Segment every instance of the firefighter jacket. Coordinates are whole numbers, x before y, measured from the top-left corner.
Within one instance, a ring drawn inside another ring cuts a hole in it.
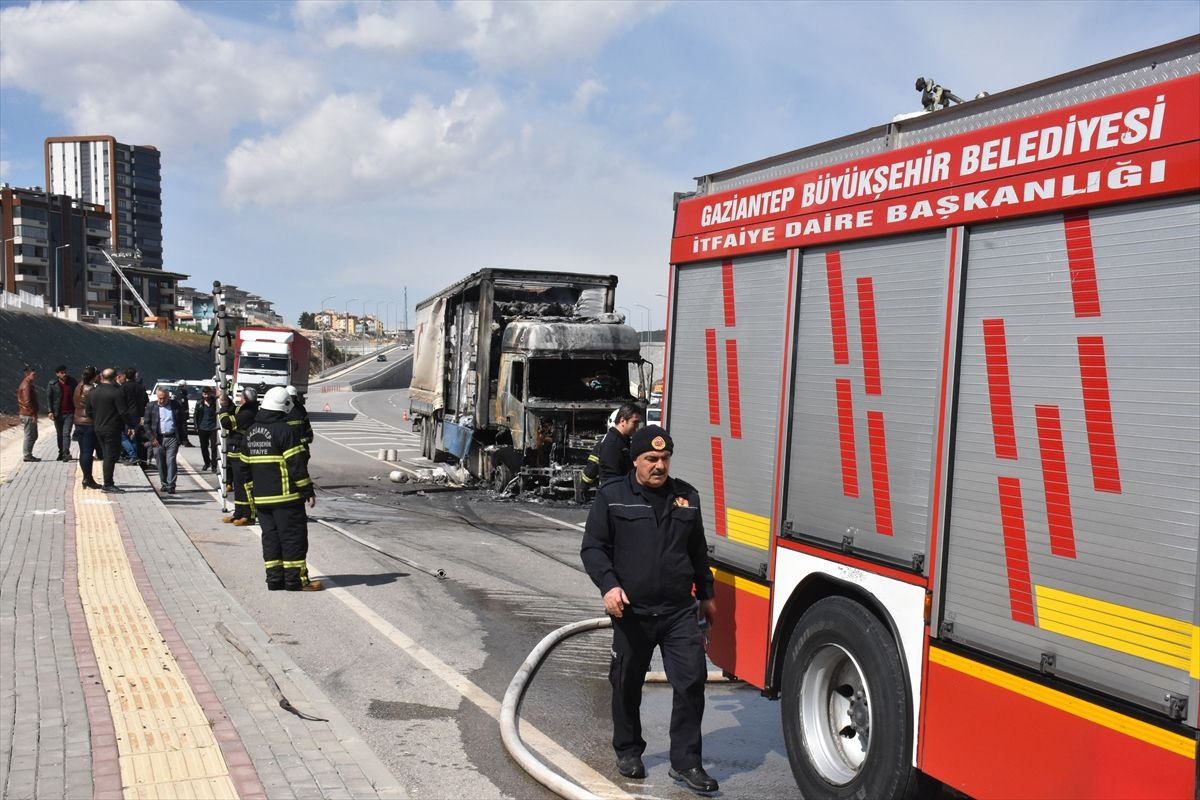
[[[292,408],[287,414],[287,423],[297,430],[300,436],[302,444],[306,447],[310,446],[313,439],[313,430],[305,407],[300,402],[294,402]]]
[[[230,458],[240,459],[244,452],[245,436],[246,431],[253,423],[259,410],[257,402],[245,402],[235,410],[237,411],[222,411],[218,418],[221,425],[227,432],[227,453]]]
[[[669,478],[664,486],[665,498],[652,498],[650,490],[637,483],[634,472],[605,481],[598,490],[586,523],[580,556],[588,574],[603,595],[616,586],[622,587],[629,599],[631,612],[641,614],[666,614],[693,604],[693,585],[696,599],[705,600],[713,597],[713,578],[710,569],[698,495],[695,489],[681,480]],[[656,500],[663,510],[660,518],[655,508]]]
[[[582,479],[585,484],[596,485],[610,478],[626,474],[632,467],[632,460],[629,456],[630,438],[623,436],[614,428],[609,428],[589,456],[582,473]]]
[[[243,432],[244,439],[242,459],[244,469],[248,467],[253,501],[256,506],[275,506],[300,502],[314,495],[314,488],[307,470],[308,454],[295,427],[288,425],[285,412],[261,410]]]

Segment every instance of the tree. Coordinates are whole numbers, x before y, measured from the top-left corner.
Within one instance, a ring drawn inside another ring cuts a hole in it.
[[[315,330],[317,326],[315,314],[311,312],[302,312],[299,317],[298,323],[300,328],[308,330]]]

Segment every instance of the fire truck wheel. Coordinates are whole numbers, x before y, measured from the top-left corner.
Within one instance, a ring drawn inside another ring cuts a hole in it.
[[[810,800],[907,798],[917,790],[917,775],[911,764],[911,707],[897,646],[887,628],[860,604],[846,597],[829,597],[814,604],[802,617],[789,640],[782,683],[782,714],[785,741],[792,770],[802,796]]]

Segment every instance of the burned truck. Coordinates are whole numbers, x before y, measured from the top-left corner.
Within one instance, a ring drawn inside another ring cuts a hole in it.
[[[614,309],[617,276],[485,268],[417,304],[413,374],[409,392],[410,414],[421,435],[423,456],[436,461],[458,461],[474,478],[500,490],[536,491],[549,496],[581,496],[580,474],[589,454],[606,431],[608,415],[621,403],[644,398],[653,382],[652,366],[641,358],[638,335]]]

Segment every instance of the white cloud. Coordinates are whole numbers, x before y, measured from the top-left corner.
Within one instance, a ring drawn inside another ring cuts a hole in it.
[[[247,118],[271,122],[293,113],[311,94],[318,77],[306,64],[288,56],[268,41],[239,42],[221,38],[196,15],[172,2],[119,2],[97,3],[64,2],[9,7],[0,12],[0,26],[7,32],[0,55],[0,74],[5,85],[36,93],[47,109],[65,116],[72,130],[47,133],[108,133],[128,142],[153,144],[167,151],[205,145],[223,146],[230,130]]]
[[[589,110],[592,101],[607,92],[607,87],[602,83],[592,78],[588,78],[581,82],[575,90],[571,106],[576,113],[584,113]]]
[[[11,161],[5,160],[0,160],[0,181],[7,181],[12,165]]]
[[[298,3],[297,21],[303,28],[318,34],[329,47],[351,46],[409,56],[424,51],[455,50],[465,52],[488,72],[537,71],[592,59],[613,38],[664,7],[662,2],[637,3],[602,0],[460,0],[452,4],[417,2],[361,2],[353,4]],[[346,20],[343,10],[353,8],[353,17]]]
[[[227,158],[226,201],[236,207],[251,203],[266,206],[300,205],[319,197],[322,203],[402,191],[427,190],[443,181],[472,172],[504,154],[508,146],[502,137],[492,136],[504,107],[494,92],[485,87],[458,91],[450,102],[439,107],[424,96],[417,96],[404,114],[390,119],[380,108],[376,97],[357,94],[332,95],[281,134],[241,142]]]

